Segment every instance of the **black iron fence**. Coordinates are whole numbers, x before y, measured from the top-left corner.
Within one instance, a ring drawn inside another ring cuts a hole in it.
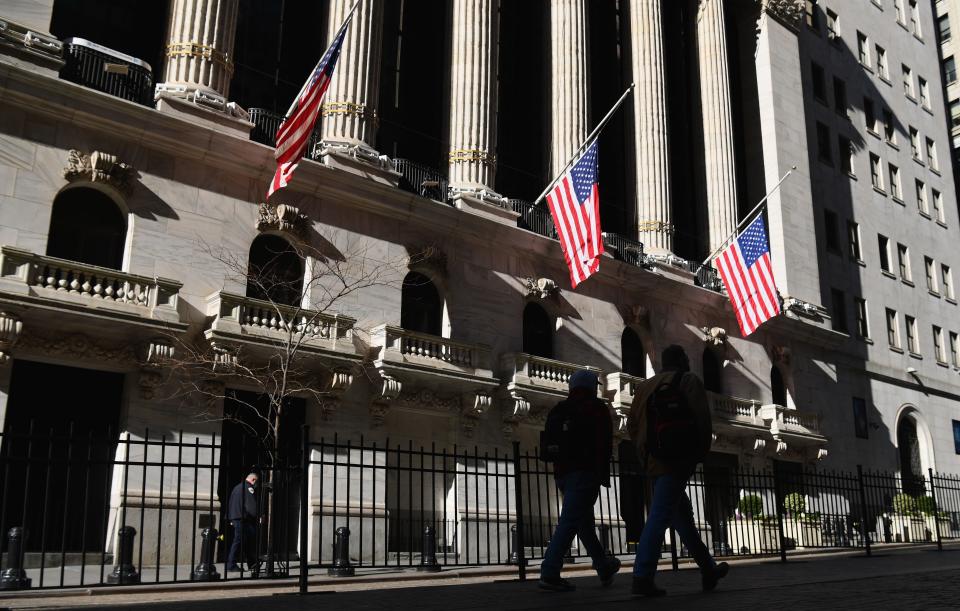
[[[283,115],[261,108],[250,108],[248,112],[254,127],[251,131],[250,140],[272,147],[276,145],[276,134],[283,120]],[[321,132],[316,128],[309,138],[305,153],[305,157],[313,159],[314,151],[321,138]]]
[[[69,38],[64,41],[64,57],[65,63],[60,73],[62,79],[127,100],[149,106],[153,104],[153,78],[151,66],[145,62],[80,38]]]
[[[399,187],[404,190],[431,199],[442,202],[447,202],[449,198],[448,185],[448,178],[435,169],[407,159],[394,159],[394,168],[400,174]]]
[[[453,566],[514,565],[523,574],[529,562],[543,558],[562,505],[550,467],[539,459],[536,449],[437,448],[404,443],[311,439],[305,427],[301,439],[288,435],[278,451],[268,453],[248,438],[146,432],[142,435],[89,430],[73,424],[69,429],[5,433],[0,440],[0,526],[4,572],[0,588],[17,589],[299,576],[304,589],[309,574],[350,575],[357,569],[412,568],[431,571]],[[902,479],[891,473],[818,471],[780,463],[771,471],[754,471],[706,464],[691,477],[687,489],[702,538],[716,556],[787,556],[799,550],[833,548],[856,549],[891,543],[937,543],[960,539],[960,477],[933,473]],[[634,553],[643,518],[646,478],[613,460],[611,487],[602,489],[595,506],[597,534],[609,554],[625,556]],[[258,518],[241,525],[228,521],[229,495],[255,467],[260,477],[256,492]],[[689,555],[669,531],[663,541],[663,557],[677,559]],[[586,554],[576,541],[567,554],[572,562]],[[246,532],[246,540],[233,545],[238,532]],[[623,518],[637,513],[637,526]]]
[[[538,204],[535,208],[530,201],[519,199],[510,199],[508,201],[513,211],[519,215],[517,222],[518,227],[522,228],[552,239],[558,239],[556,229],[551,214],[545,203]]]

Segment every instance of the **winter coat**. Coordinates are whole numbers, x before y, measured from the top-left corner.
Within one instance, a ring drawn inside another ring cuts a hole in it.
[[[228,503],[228,508],[227,519],[231,521],[236,520],[241,520],[256,521],[259,516],[258,506],[256,492],[256,486],[245,480],[235,486],[231,492]]]

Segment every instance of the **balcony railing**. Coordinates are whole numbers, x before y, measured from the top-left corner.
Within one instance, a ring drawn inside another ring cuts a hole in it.
[[[644,253],[644,248],[642,243],[617,234],[604,232],[603,237],[604,244],[608,252],[617,259],[638,267],[643,267],[646,263],[646,259]]]
[[[728,422],[763,427],[764,423],[760,415],[761,404],[756,401],[738,398],[709,392],[708,396],[712,413],[715,419],[722,422]]]
[[[702,265],[695,262],[695,285],[714,291],[718,292],[722,292],[722,282],[716,269],[708,264]]]
[[[213,294],[208,300],[208,315],[215,315],[216,319],[211,328],[215,332],[220,331],[259,335],[268,338],[283,340],[293,331],[292,342],[330,341],[334,343],[341,342],[352,351],[352,335],[355,319],[337,314],[328,314],[313,310],[283,305],[226,292],[221,292]]]
[[[557,235],[551,214],[544,203],[539,204],[536,208],[531,209],[531,202],[520,199],[510,199],[508,201],[513,211],[520,215],[517,220],[517,226],[522,228],[552,239],[557,239]]]
[[[428,334],[408,330],[395,326],[383,325],[374,329],[372,333],[372,343],[377,346],[381,346],[383,353],[380,357],[390,361],[390,353],[398,354],[403,357],[412,358],[422,362],[436,361],[435,365],[445,364],[462,369],[489,369],[490,352],[488,347],[477,344],[462,342]]]
[[[251,140],[272,147],[276,145],[276,134],[283,119],[283,115],[261,108],[250,108],[248,111],[250,119],[254,126],[250,136]],[[306,150],[305,156],[309,158],[313,158],[313,153],[316,146],[320,141],[321,135],[319,130],[315,129],[308,142]]]
[[[123,99],[151,107],[153,103],[153,78],[151,66],[144,61],[80,38],[73,37],[64,40],[64,54],[65,64],[60,73],[60,78]]]
[[[436,201],[444,202],[448,201],[448,179],[438,171],[425,165],[406,159],[394,159],[394,168],[401,176],[398,186],[402,189]]]
[[[143,311],[141,315],[173,320],[179,320],[177,309],[179,290],[183,284],[173,280],[147,277],[73,261],[38,255],[28,251],[4,245],[0,250],[3,282],[24,283],[31,294],[44,298],[68,301],[87,300],[89,304],[117,304],[120,309],[129,307]]]
[[[774,435],[785,433],[804,436],[822,436],[819,414],[793,409],[780,405],[772,404],[763,406],[761,413],[763,419],[770,422],[770,428]]]
[[[516,384],[547,389],[564,393],[568,390],[568,383],[570,378],[576,371],[584,369],[592,370],[601,376],[602,372],[596,368],[574,363],[570,363],[523,353],[512,353],[501,356],[501,367],[509,379]]]

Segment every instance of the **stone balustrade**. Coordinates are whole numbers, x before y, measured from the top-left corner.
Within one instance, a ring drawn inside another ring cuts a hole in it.
[[[515,405],[523,405],[523,409],[515,409],[511,412],[535,415],[567,395],[569,378],[578,370],[587,369],[596,372],[599,379],[603,379],[603,372],[596,368],[580,364],[570,363],[523,353],[508,353],[501,356],[500,369],[502,377],[507,380],[507,393]]]
[[[822,436],[819,414],[793,409],[780,405],[772,404],[762,406],[762,416],[765,421],[769,421],[772,433],[776,435],[784,433],[802,436]]]
[[[305,308],[283,305],[226,292],[217,292],[208,297],[207,315],[216,316],[210,330],[214,334],[223,333],[249,337],[256,336],[269,340],[292,341],[307,345],[317,342],[352,351],[352,336],[356,319],[344,315],[325,313]]]
[[[637,385],[645,379],[622,372],[614,372],[606,375],[604,381],[605,396],[609,399],[616,418],[615,424],[620,432],[626,432],[626,425],[636,392]]]
[[[404,362],[440,369],[460,369],[466,371],[490,372],[490,349],[483,345],[458,341],[438,336],[406,330],[396,326],[382,325],[373,329],[371,336],[373,346],[381,348],[380,360]]]
[[[757,401],[728,396],[708,391],[708,397],[712,414],[715,421],[725,422],[756,426],[764,426],[763,421],[760,416],[760,403]]]
[[[26,250],[3,245],[0,249],[0,291],[73,304],[78,303],[101,309],[110,309],[179,323],[177,308],[181,283],[173,280],[138,275],[103,267],[36,254]]]

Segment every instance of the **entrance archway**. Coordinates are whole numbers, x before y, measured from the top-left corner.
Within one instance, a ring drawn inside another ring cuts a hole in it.
[[[929,469],[934,468],[932,446],[932,439],[925,423],[917,410],[911,406],[907,406],[902,409],[897,421],[897,443],[899,464],[903,491],[914,496],[921,496],[926,493],[925,476]]]

